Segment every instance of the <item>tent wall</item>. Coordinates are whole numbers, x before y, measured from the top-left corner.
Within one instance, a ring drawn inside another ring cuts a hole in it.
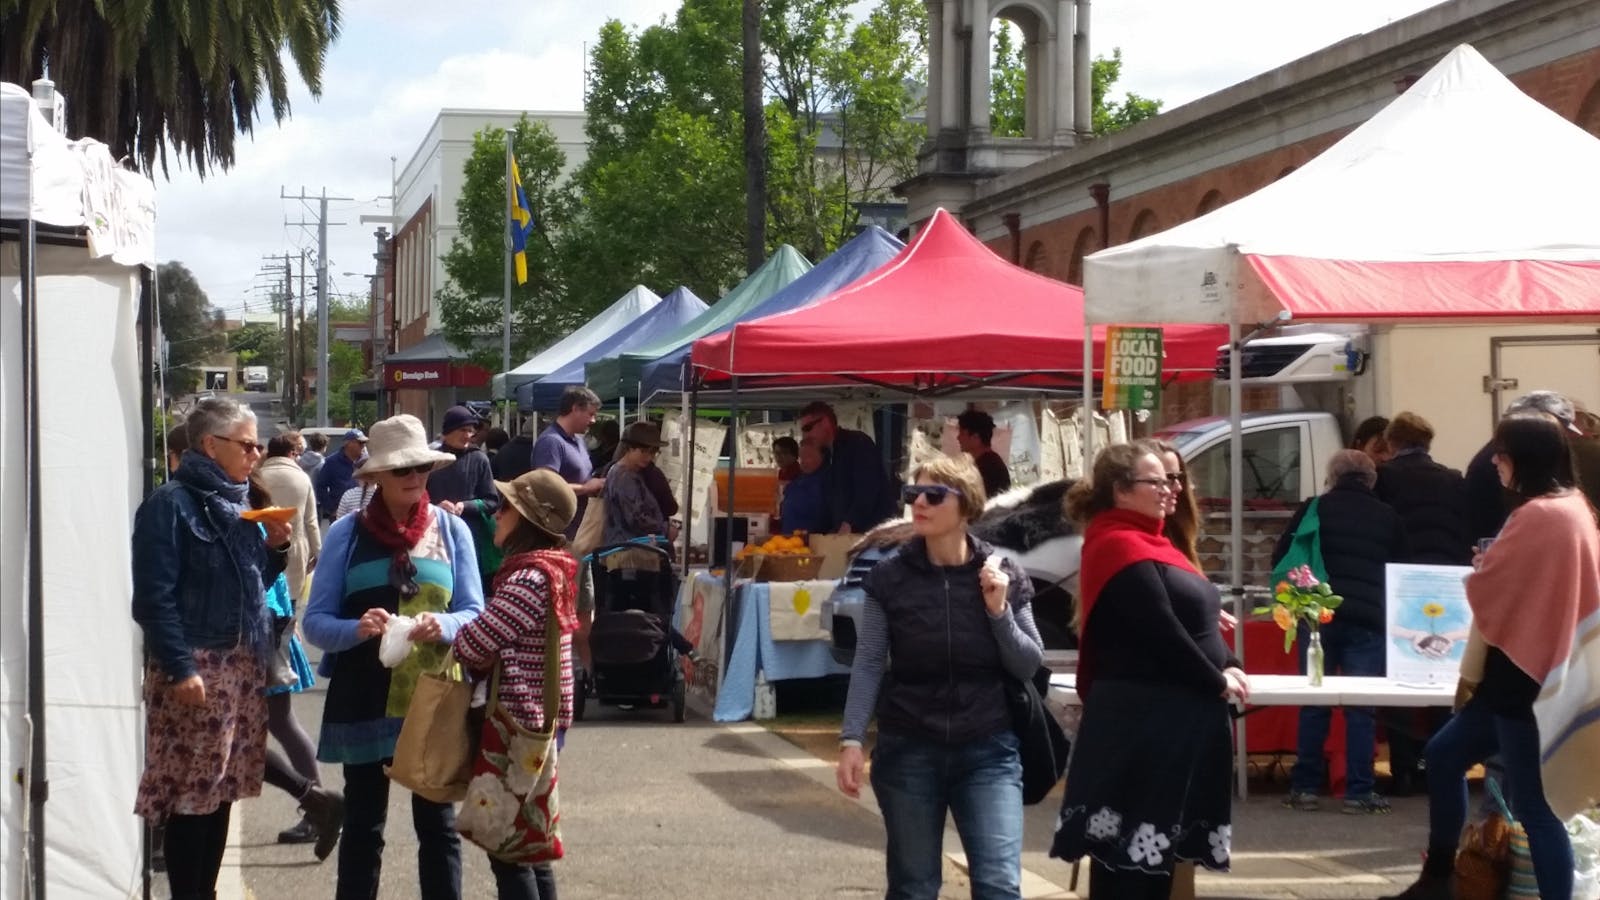
[[[140,883],[141,829],[132,809],[142,762],[139,641],[129,613],[131,589],[129,532],[140,493],[140,368],[136,337],[138,269],[90,259],[82,247],[38,247],[41,510],[50,799],[46,806],[46,868],[51,900],[134,896]],[[18,244],[0,248],[0,501],[0,620],[0,699],[4,705],[0,746],[8,793],[17,791],[9,776],[20,764],[26,640],[15,624],[24,621],[26,594],[21,562],[26,547],[21,520],[26,481],[21,458],[20,304],[17,278]],[[0,826],[0,844],[5,852],[0,899],[22,896],[17,793],[9,793]]]

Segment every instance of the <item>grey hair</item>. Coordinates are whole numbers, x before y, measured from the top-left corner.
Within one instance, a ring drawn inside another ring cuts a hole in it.
[[[185,425],[190,447],[198,449],[204,437],[211,435],[221,435],[243,422],[255,422],[256,416],[250,408],[226,397],[212,397],[199,400],[185,417]]]
[[[1373,460],[1363,451],[1351,449],[1345,449],[1336,452],[1328,461],[1326,486],[1330,488],[1344,477],[1353,474],[1359,476],[1363,484],[1369,489],[1375,487],[1377,472]]]

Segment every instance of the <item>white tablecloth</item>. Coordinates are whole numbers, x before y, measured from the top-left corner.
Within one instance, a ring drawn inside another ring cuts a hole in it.
[[[1252,675],[1249,706],[1363,706],[1394,707],[1453,706],[1455,691],[1455,684],[1404,685],[1385,678],[1346,676],[1326,676],[1321,687],[1311,687],[1305,675]],[[1050,698],[1060,705],[1074,706],[1080,703],[1075,687],[1075,675],[1068,673],[1052,674]]]

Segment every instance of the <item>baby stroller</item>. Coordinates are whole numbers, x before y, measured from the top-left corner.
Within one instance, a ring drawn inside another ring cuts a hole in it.
[[[593,672],[590,687],[596,702],[618,706],[660,708],[670,703],[674,723],[685,721],[686,683],[678,652],[673,645],[672,620],[676,603],[677,580],[672,569],[670,550],[647,539],[598,547],[591,556],[596,611],[589,639]],[[582,718],[588,692],[582,684],[575,693],[574,718]]]

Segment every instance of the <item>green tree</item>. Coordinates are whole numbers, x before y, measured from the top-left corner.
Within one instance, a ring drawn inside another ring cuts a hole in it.
[[[442,258],[447,283],[436,292],[445,336],[457,346],[471,351],[475,362],[498,371],[501,363],[498,340],[492,349],[477,350],[484,336],[501,334],[504,320],[503,300],[508,199],[505,149],[506,129],[491,127],[475,133],[472,152],[465,165],[463,185],[456,212],[459,233]],[[545,345],[582,323],[602,307],[572,301],[566,290],[567,281],[556,259],[556,242],[571,221],[574,202],[570,190],[559,181],[566,158],[549,127],[522,117],[510,133],[520,177],[532,214],[535,228],[526,245],[528,282],[512,289],[512,329],[514,357],[523,358],[536,347]]]
[[[329,421],[341,423],[354,422],[371,422],[371,414],[364,409],[358,410],[351,405],[350,387],[366,378],[364,359],[361,351],[356,345],[343,341],[331,341],[329,348],[329,370],[328,374],[329,394],[328,401]],[[371,405],[363,403],[363,407]]]
[[[248,323],[227,336],[226,351],[237,355],[239,366],[268,366],[275,374],[281,374],[284,348],[284,334],[281,326],[262,322]]]
[[[166,171],[168,145],[202,174],[234,164],[236,134],[253,132],[264,99],[278,122],[290,113],[288,65],[292,64],[313,95],[320,96],[323,59],[341,29],[339,0],[250,0],[246,3],[197,0],[0,0],[0,80],[26,84],[47,73],[67,98],[67,133],[98,138],[109,145],[113,157],[132,156],[149,172],[158,160]]]
[[[1013,25],[1002,23],[1006,26],[996,30],[991,76],[991,130],[995,136],[1019,136],[1025,134],[1026,87],[1025,67],[1021,48],[1014,42]],[[1110,96],[1121,75],[1123,62],[1121,48],[1114,48],[1110,57],[1101,56],[1094,59],[1091,70],[1092,122],[1093,134],[1100,136],[1114,133],[1160,113],[1164,101],[1146,98],[1128,91],[1118,100]]]
[[[165,391],[171,397],[194,392],[200,383],[201,374],[198,367],[206,359],[222,349],[225,342],[209,299],[190,270],[180,262],[161,263],[157,270],[158,309],[161,332],[167,342]]]

